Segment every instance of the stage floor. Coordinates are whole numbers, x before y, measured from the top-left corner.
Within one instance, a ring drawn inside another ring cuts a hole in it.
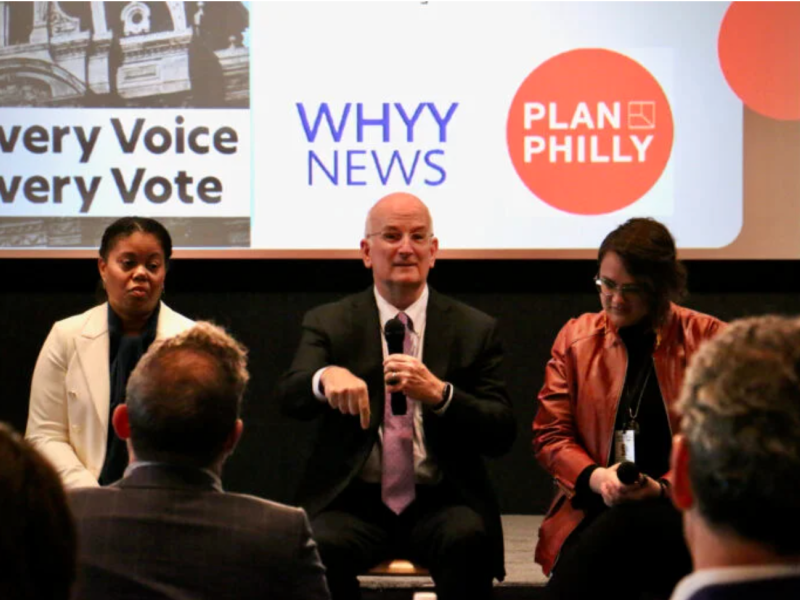
[[[546,578],[542,572],[540,566],[533,561],[534,551],[538,537],[538,529],[543,517],[539,515],[503,515],[502,520],[504,533],[506,578],[502,583],[495,583],[497,589],[495,595],[498,599],[515,598],[521,587],[531,591],[546,584]],[[432,590],[432,583],[429,577],[386,576],[360,576],[364,599],[377,598],[384,600],[404,597],[410,600],[414,591]],[[526,594],[527,599],[533,597]]]

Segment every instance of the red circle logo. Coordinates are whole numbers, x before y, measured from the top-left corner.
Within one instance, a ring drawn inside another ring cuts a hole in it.
[[[722,71],[729,85],[744,104],[762,115],[779,120],[800,120],[800,2],[734,2],[728,9],[721,25],[718,41],[719,58]]]
[[[565,212],[584,215],[607,214],[629,206],[648,192],[662,175],[671,154],[674,130],[671,109],[660,84],[642,65],[627,56],[604,49],[578,49],[552,57],[534,70],[521,85],[511,105],[507,125],[507,140],[512,163],[526,187],[545,203]]]

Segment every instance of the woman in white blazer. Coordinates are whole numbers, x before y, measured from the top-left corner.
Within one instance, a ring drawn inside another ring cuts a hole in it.
[[[193,321],[175,312],[160,301],[172,249],[171,237],[162,225],[153,219],[138,217],[125,217],[114,222],[104,232],[99,253],[98,266],[108,301],[83,313],[57,322],[52,328],[38,357],[32,381],[26,437],[54,465],[66,487],[84,487],[110,483],[120,477],[127,463],[125,444],[110,430],[110,413],[123,401],[127,379],[138,360],[153,340],[172,336],[192,326]]]

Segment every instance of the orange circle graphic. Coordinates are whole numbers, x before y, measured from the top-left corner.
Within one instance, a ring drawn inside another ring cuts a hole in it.
[[[547,204],[565,212],[584,215],[607,214],[629,206],[647,193],[661,177],[671,154],[674,132],[672,112],[667,99],[658,81],[642,65],[625,55],[604,49],[577,49],[552,57],[532,71],[520,87],[510,107],[507,125],[507,141],[512,162],[519,176],[530,191]]]
[[[718,40],[719,59],[722,71],[730,87],[743,103],[760,114],[777,120],[800,120],[800,2],[734,2],[728,9],[722,22]]]

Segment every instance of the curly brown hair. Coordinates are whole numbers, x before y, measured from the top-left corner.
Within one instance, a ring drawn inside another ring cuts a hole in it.
[[[737,321],[716,337],[702,346],[693,359],[687,373],[678,407],[682,417],[681,428],[689,449],[689,476],[700,512],[710,523],[732,529],[743,537],[769,545],[778,553],[786,555],[800,553],[800,485],[800,319],[775,316],[764,316]]]

